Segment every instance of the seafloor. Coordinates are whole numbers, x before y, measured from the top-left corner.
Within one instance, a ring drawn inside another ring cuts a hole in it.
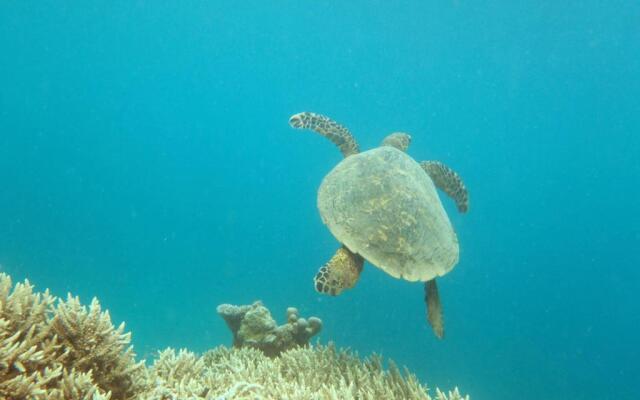
[[[259,303],[241,307],[229,306],[224,308],[239,318],[225,318],[234,335],[234,347],[219,346],[200,355],[185,349],[177,350],[169,348],[159,352],[149,363],[136,358],[131,342],[131,335],[122,322],[117,328],[113,325],[108,311],[102,309],[98,300],[94,298],[89,305],[83,305],[77,297],[58,298],[47,291],[37,292],[28,281],[14,285],[9,275],[0,274],[0,398],[15,400],[179,400],[250,400],[393,399],[453,400],[470,399],[460,395],[457,389],[445,393],[437,389],[430,395],[426,385],[422,383],[406,368],[402,371],[390,360],[384,362],[377,354],[363,359],[355,353],[330,345],[309,345],[309,339],[321,328],[321,320],[299,318],[294,308],[288,310],[289,320],[283,325],[277,326],[266,308]],[[275,342],[279,347],[276,351],[272,351]]]

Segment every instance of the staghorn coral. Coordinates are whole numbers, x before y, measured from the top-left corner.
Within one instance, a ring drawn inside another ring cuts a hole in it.
[[[59,341],[68,351],[67,364],[82,372],[92,372],[94,382],[104,390],[110,391],[113,399],[131,399],[140,389],[143,363],[135,363],[135,355],[130,345],[130,333],[124,333],[124,322],[115,330],[107,310],[102,312],[98,301],[95,297],[88,308],[81,305],[78,298],[68,295],[67,301],[60,301],[55,310],[50,324]]]
[[[91,372],[79,373],[74,370],[68,371],[63,368],[61,380],[57,388],[51,389],[46,396],[46,400],[66,400],[70,399],[79,400],[111,400],[111,393],[105,393],[94,383]]]
[[[205,369],[204,361],[194,353],[182,348],[177,354],[174,349],[169,348],[161,351],[150,369],[149,378],[153,384],[150,389],[143,398],[150,400],[191,399],[197,399],[204,398],[209,391],[204,385],[202,379]]]
[[[217,307],[217,312],[226,322],[233,335],[233,346],[238,348],[245,347],[257,348],[270,357],[276,357],[284,351],[309,344],[310,339],[322,329],[322,322],[318,317],[301,318],[297,309],[293,307],[287,308],[287,323],[278,327],[269,310],[259,301],[255,301],[252,305],[235,306],[237,305],[224,304]]]
[[[436,387],[436,400],[470,400],[470,397],[467,395],[463,397],[459,392],[458,388],[456,387],[453,391],[449,391],[448,394],[446,394],[438,389]]]
[[[49,388],[55,388],[62,375],[62,363],[66,355],[59,344],[48,323],[48,314],[55,300],[46,290],[43,294],[33,292],[33,286],[27,281],[18,284],[13,287],[10,277],[5,274],[0,274],[0,398],[24,399],[41,398],[45,397]]]
[[[190,399],[197,400],[333,400],[431,400],[426,387],[419,383],[414,375],[406,370],[402,372],[390,361],[388,370],[383,369],[381,357],[373,356],[362,360],[354,353],[337,349],[332,345],[297,348],[284,352],[277,358],[268,357],[256,348],[231,348],[219,347],[206,353],[197,360],[192,353],[163,352],[151,369],[156,381],[164,383],[163,392],[157,389],[141,398],[145,400]],[[437,389],[435,400],[469,400],[455,389],[447,395]],[[198,375],[176,373],[187,361],[197,364]]]
[[[80,304],[78,299],[70,297],[66,302],[56,299],[47,292],[34,294],[32,285],[27,281],[13,285],[10,276],[0,273],[0,397],[15,400],[90,400],[108,399],[115,400],[130,400],[141,392],[146,381],[143,363],[135,363],[135,357],[129,345],[130,335],[123,333],[124,325],[114,329],[107,312],[101,312],[99,303],[95,298],[88,310]]]
[[[130,345],[130,334],[124,332],[124,324],[115,329],[107,311],[103,311],[95,298],[88,307],[81,305],[78,298],[70,296],[64,301],[55,298],[47,292],[35,293],[28,281],[13,286],[10,277],[0,273],[0,399],[15,400],[301,400],[469,400],[456,390],[446,393],[437,390],[434,398],[429,396],[426,388],[406,368],[402,373],[390,360],[388,369],[383,369],[381,357],[374,356],[362,360],[355,354],[328,346],[308,346],[308,329],[317,323],[301,319],[294,307],[287,310],[288,322],[284,325],[292,343],[303,344],[270,357],[260,349],[253,347],[231,348],[219,347],[200,356],[185,349],[178,351],[168,349],[160,352],[150,367],[136,361]],[[256,312],[256,322],[270,313],[259,303],[248,308]]]

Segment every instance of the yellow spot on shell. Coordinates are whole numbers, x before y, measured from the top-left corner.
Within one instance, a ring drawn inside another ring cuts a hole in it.
[[[376,231],[378,232],[380,237],[383,241],[387,241],[388,239],[388,237],[384,231],[385,230],[379,229]]]

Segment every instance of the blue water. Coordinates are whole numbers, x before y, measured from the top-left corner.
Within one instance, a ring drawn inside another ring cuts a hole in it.
[[[287,305],[324,319],[321,341],[392,357],[433,386],[458,386],[475,399],[633,399],[640,394],[639,340],[640,316],[640,188],[640,4],[632,1],[456,1],[432,2],[181,2],[177,1],[3,2],[0,6],[0,266],[16,280],[26,279],[61,296],[73,292],[86,304],[96,295],[116,323],[126,320],[137,354],[147,358],[166,345],[203,351],[231,340],[214,307],[223,302],[242,304],[261,298],[281,322]],[[414,135],[409,153],[417,159],[439,159],[461,173],[471,193],[470,213],[459,216],[450,200],[443,198],[461,242],[461,263],[439,282],[446,320],[446,338],[438,342],[425,322],[422,285],[395,280],[369,265],[356,288],[334,299],[315,294],[311,277],[339,246],[320,220],[315,204],[319,181],[342,157],[334,145],[316,134],[291,129],[286,122],[291,114],[307,110],[326,114],[348,126],[364,149],[376,146],[388,132],[403,130]]]

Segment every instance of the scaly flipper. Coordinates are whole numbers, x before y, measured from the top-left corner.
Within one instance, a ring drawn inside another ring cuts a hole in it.
[[[294,115],[289,119],[289,123],[293,128],[302,129],[309,129],[314,131],[327,138],[338,146],[344,157],[359,153],[359,148],[357,143],[348,129],[327,117],[322,115],[309,112],[303,112]]]
[[[462,180],[458,174],[450,168],[443,164],[437,161],[423,161],[420,164],[427,173],[430,176],[436,187],[442,190],[454,200],[459,211],[464,213],[468,210],[469,202],[467,190]]]
[[[406,152],[411,142],[411,137],[409,134],[402,132],[394,132],[383,139],[382,146],[391,146],[396,148],[399,150]]]
[[[444,335],[444,322],[442,313],[442,309],[437,286],[435,279],[425,282],[425,300],[427,307],[427,319],[432,328],[435,335],[440,339],[442,339]]]
[[[354,286],[358,280],[363,267],[364,259],[360,256],[353,253],[343,246],[337,250],[334,256],[330,259],[328,263],[321,267],[314,278],[314,285],[316,290],[321,293],[335,296],[340,294],[341,292]]]

